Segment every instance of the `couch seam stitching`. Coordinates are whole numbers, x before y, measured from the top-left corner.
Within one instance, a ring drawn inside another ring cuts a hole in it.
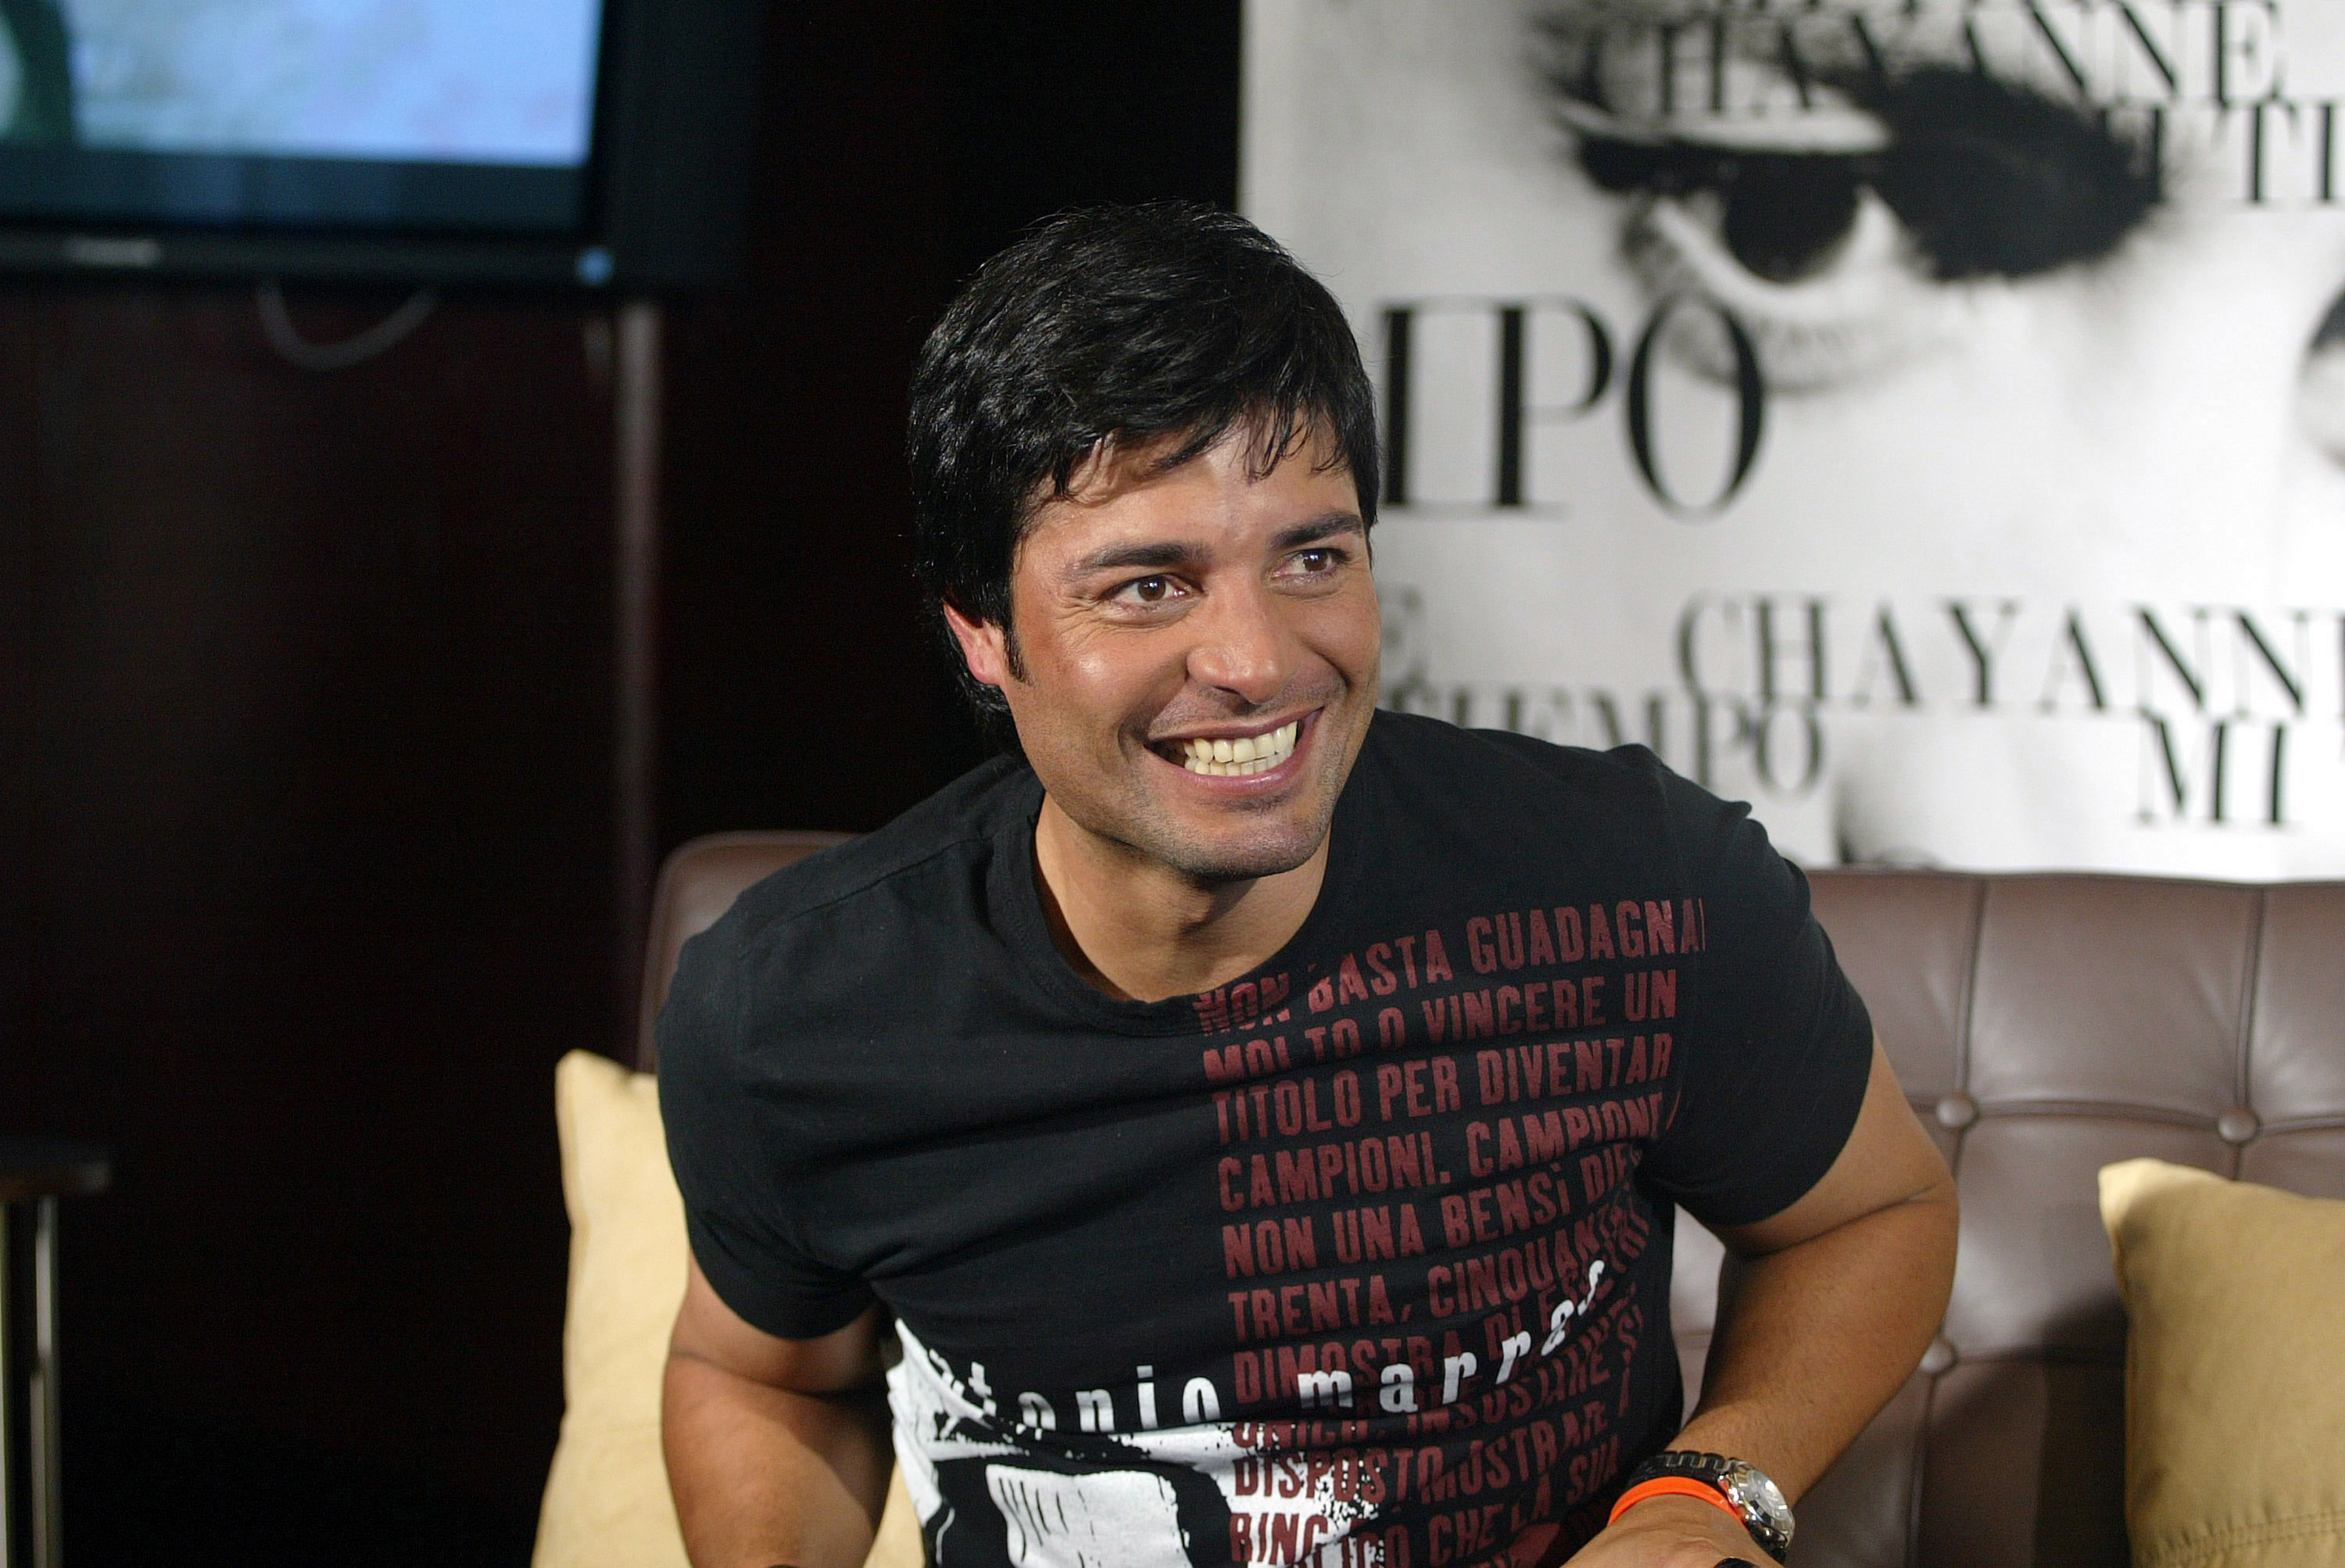
[[[2345,1528],[2345,1509],[2324,1509],[2318,1512],[2250,1524],[2221,1526],[2144,1553],[2140,1560],[2145,1568],[2174,1568],[2234,1547],[2269,1543],[2301,1538],[2325,1531]]]
[[[1988,878],[1974,878],[1957,1035],[1956,1093],[1970,1095],[1975,1005],[1987,901],[1992,891]],[[1965,1129],[1956,1129],[1955,1145],[1957,1161],[1964,1141]]]
[[[2243,975],[2235,1084],[2235,1105],[2248,1109],[2260,1120],[2252,1105],[2252,1064],[2253,1033],[2260,995],[2260,959],[2269,911],[2269,890],[2259,889],[2255,896],[2255,921],[2249,936]],[[2244,1155],[2249,1139],[2230,1145],[2230,1176],[2238,1180],[2244,1168]]]

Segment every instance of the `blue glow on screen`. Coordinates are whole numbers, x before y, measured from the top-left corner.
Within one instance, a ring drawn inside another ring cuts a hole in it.
[[[0,140],[137,152],[364,159],[576,168],[589,157],[601,0],[0,0]]]

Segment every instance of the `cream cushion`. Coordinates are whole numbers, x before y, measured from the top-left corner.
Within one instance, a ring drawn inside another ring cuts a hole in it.
[[[2105,1166],[2099,1174],[2100,1204],[2129,1321],[2126,1384],[2126,1514],[2137,1568],[2345,1568],[2345,1201],[2309,1198],[2147,1158]]]
[[[685,1287],[687,1246],[681,1203],[667,1161],[655,1079],[584,1051],[573,1051],[555,1068],[555,1105],[564,1199],[573,1230],[563,1355],[566,1409],[541,1510],[532,1568],[685,1568],[687,1562],[665,1474],[660,1435],[660,1388],[668,1337]],[[899,1477],[893,1484],[868,1568],[919,1568],[923,1557],[919,1526]]]

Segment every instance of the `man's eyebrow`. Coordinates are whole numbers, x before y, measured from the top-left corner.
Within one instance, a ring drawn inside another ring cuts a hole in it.
[[[1105,571],[1137,568],[1169,569],[1193,559],[1193,547],[1187,545],[1170,541],[1112,545],[1070,563],[1064,573],[1070,578],[1077,578]]]
[[[1346,511],[1328,513],[1315,519],[1291,526],[1274,536],[1272,542],[1274,550],[1283,552],[1346,534],[1365,535],[1365,524],[1357,514]]]
[[[1191,563],[1197,555],[1196,546],[1172,540],[1111,545],[1069,563],[1064,575],[1072,580],[1101,572],[1132,569],[1167,570]],[[1343,535],[1365,533],[1365,524],[1355,513],[1333,512],[1282,530],[1271,542],[1274,552],[1284,552]]]

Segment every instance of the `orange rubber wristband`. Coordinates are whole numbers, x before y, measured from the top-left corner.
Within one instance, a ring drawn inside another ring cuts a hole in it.
[[[1651,1497],[1667,1494],[1690,1496],[1706,1501],[1724,1512],[1740,1525],[1745,1525],[1741,1513],[1711,1484],[1688,1477],[1664,1476],[1641,1482],[1625,1491],[1613,1506],[1607,1523],[1616,1522],[1629,1507]]]

